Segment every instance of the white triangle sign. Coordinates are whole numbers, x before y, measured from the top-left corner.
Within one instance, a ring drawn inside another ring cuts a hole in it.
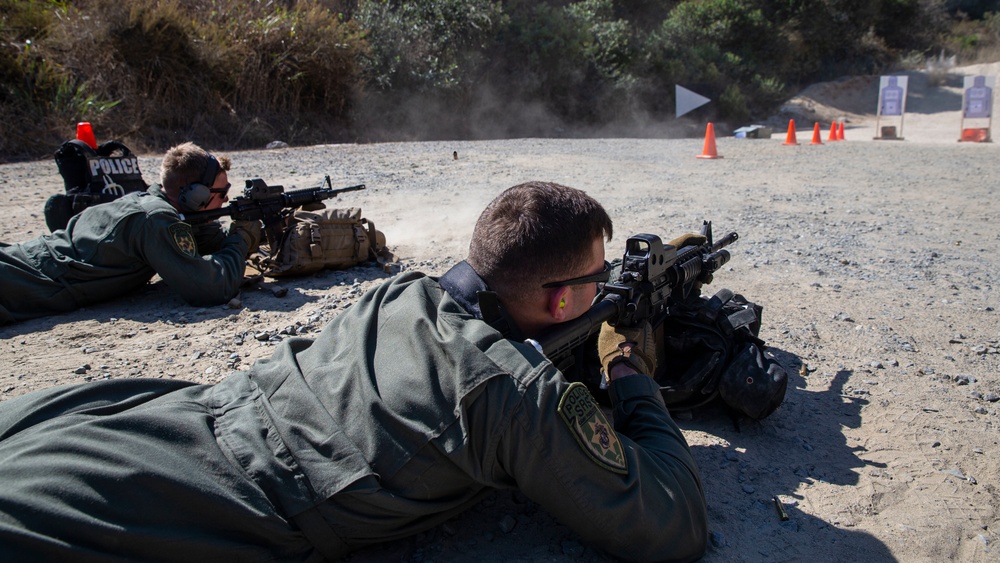
[[[675,85],[675,95],[676,105],[675,116],[679,117],[711,101],[710,99],[685,88],[679,85]]]

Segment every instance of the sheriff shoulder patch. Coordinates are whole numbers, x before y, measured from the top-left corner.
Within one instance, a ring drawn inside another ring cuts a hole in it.
[[[606,417],[597,404],[584,384],[575,381],[563,394],[559,403],[558,412],[581,447],[597,465],[614,472],[624,474],[628,473],[626,460],[620,440]]]
[[[172,241],[179,252],[186,256],[193,257],[197,257],[197,248],[192,228],[188,223],[178,222],[169,226],[168,231]]]

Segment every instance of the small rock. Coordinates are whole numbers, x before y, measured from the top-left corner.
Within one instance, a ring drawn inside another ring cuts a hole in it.
[[[289,147],[288,143],[279,140],[275,140],[268,143],[264,148],[270,150],[277,149],[281,149]]]
[[[234,298],[230,300],[227,304],[227,306],[231,309],[238,309],[242,307],[241,299],[238,297],[234,297]]]
[[[721,532],[713,531],[710,534],[710,539],[711,543],[714,548],[721,548],[726,546],[726,541],[723,534]]]
[[[271,292],[274,296],[279,298],[287,296],[288,290],[286,287],[275,287]]]
[[[516,520],[512,516],[508,514],[503,517],[499,523],[500,530],[506,533],[510,533],[515,528],[516,524]]]
[[[747,483],[742,484],[742,489],[745,493],[749,494],[753,494],[755,492],[755,488],[751,485]]]

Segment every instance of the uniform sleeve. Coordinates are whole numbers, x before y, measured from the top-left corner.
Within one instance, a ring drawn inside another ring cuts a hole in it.
[[[497,461],[525,494],[588,541],[614,556],[629,560],[688,561],[702,557],[707,545],[707,511],[698,469],[682,433],[670,417],[654,382],[646,376],[636,375],[613,381],[611,390],[615,421],[613,429],[583,384],[567,382],[557,374],[546,383],[544,378],[526,394],[522,408],[516,410],[508,433],[501,439]]]
[[[137,250],[158,275],[189,304],[196,306],[208,306],[226,303],[238,293],[246,265],[245,260],[248,250],[246,241],[236,233],[223,238],[219,249],[212,254],[200,255],[194,231],[187,223],[165,217],[153,216],[143,224],[137,236]]]
[[[199,255],[203,255],[212,254],[220,250],[225,243],[226,233],[218,221],[210,221],[192,226]]]

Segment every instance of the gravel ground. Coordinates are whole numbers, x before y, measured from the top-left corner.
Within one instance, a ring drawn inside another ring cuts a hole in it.
[[[996,289],[1000,219],[995,182],[1000,172],[996,146],[921,138],[919,117],[907,122],[906,142],[877,142],[850,135],[872,125],[854,118],[845,141],[809,145],[809,132],[799,131],[800,146],[784,146],[784,131],[769,140],[718,139],[719,160],[698,159],[704,140],[542,140],[341,145],[233,153],[232,179],[259,177],[288,189],[314,186],[328,173],[337,187],[365,182],[368,190],[341,195],[336,206],[357,206],[381,230],[400,259],[393,269],[440,274],[463,256],[477,214],[501,189],[531,179],[556,181],[588,191],[606,206],[616,222],[616,239],[606,247],[609,258],[621,254],[626,236],[645,231],[670,239],[711,219],[716,235],[737,230],[741,240],[730,248],[734,257],[707,289],[732,288],[764,306],[762,337],[791,376],[782,408],[761,423],[735,423],[711,406],[678,418],[702,471],[709,506],[711,545],[705,561],[997,561],[1000,550],[998,417],[1000,345]],[[288,335],[314,333],[367,289],[391,275],[367,266],[295,279],[271,280],[246,289],[234,305],[193,309],[158,281],[118,300],[71,313],[0,328],[0,400],[54,385],[110,378],[151,377],[214,382],[271,354],[275,343]],[[353,554],[351,561],[588,561],[606,560],[587,543],[518,493],[499,492],[463,516],[419,536]],[[20,241],[46,232],[41,210],[47,196],[63,189],[53,161],[0,165],[0,206],[5,214],[0,241]],[[159,154],[140,158],[147,181],[157,178]],[[777,498],[790,518],[781,521],[773,499]]]

